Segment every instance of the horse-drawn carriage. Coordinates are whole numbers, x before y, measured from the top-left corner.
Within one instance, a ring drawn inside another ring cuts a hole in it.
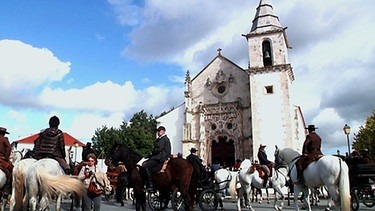
[[[234,173],[225,169],[220,169],[216,171],[215,170],[213,178],[212,176],[203,179],[200,182],[196,192],[196,202],[200,209],[204,211],[209,211],[216,210],[219,206],[223,209],[223,200],[221,196],[224,196],[231,180],[232,180],[232,174]],[[183,199],[177,188],[173,192],[171,197],[172,207],[175,210],[184,210],[183,205]],[[236,173],[238,172],[233,172]]]
[[[354,164],[350,166],[349,170],[350,186],[350,191],[351,195],[352,205],[351,205],[353,210],[358,210],[361,202],[368,207],[375,207],[375,164]]]

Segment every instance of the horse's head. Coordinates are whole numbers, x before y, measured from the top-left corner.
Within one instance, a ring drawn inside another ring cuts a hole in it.
[[[109,155],[110,156],[105,159],[106,165],[114,164],[116,165],[120,160],[121,149],[125,147],[124,146],[120,144],[116,144],[114,145],[110,148]]]
[[[113,192],[113,187],[112,187],[108,178],[106,174],[106,173],[99,172],[95,172],[95,176],[94,174],[95,180],[96,185],[99,190],[103,190],[105,195],[112,195],[114,191]]]
[[[241,162],[240,169],[247,169],[251,166],[251,162],[252,163],[250,159],[245,159]]]
[[[281,149],[281,150],[276,147],[275,154],[274,152],[275,158],[275,163],[278,165],[283,165],[288,164],[293,161],[296,157],[300,156],[300,153],[291,148],[287,148]]]

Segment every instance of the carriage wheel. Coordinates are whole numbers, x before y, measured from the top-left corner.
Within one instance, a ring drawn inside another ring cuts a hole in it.
[[[370,192],[368,192],[364,195],[362,200],[363,204],[367,207],[374,207],[375,205],[375,201],[374,197],[375,195],[375,191],[373,191],[367,190]]]
[[[184,204],[184,199],[182,197],[181,192],[178,191],[178,187],[177,189],[176,187],[172,194],[172,200],[171,198],[172,207],[174,211],[182,211],[186,210]]]
[[[202,191],[199,197],[199,206],[203,211],[207,211],[216,210],[218,206],[218,197],[215,191],[211,189],[207,189]]]
[[[158,190],[152,193],[148,192],[148,201],[149,207],[153,210],[162,210],[166,208],[168,204],[169,200],[170,199],[168,199],[161,197],[160,191]]]
[[[354,188],[351,192],[351,209],[352,207],[353,211],[357,211],[359,208],[359,201],[357,193],[359,191],[355,189]]]

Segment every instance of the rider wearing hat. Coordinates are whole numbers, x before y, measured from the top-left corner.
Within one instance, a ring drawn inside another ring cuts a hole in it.
[[[49,121],[49,125],[50,127],[42,131],[37,138],[34,143],[34,147],[33,151],[34,151],[33,157],[36,159],[51,158],[56,160],[64,170],[66,174],[70,174],[70,168],[68,164],[65,159],[66,155],[65,149],[65,145],[63,133],[58,127],[60,123],[59,117],[52,116]]]
[[[9,160],[10,155],[11,151],[11,146],[9,142],[8,137],[5,137],[5,134],[10,134],[8,133],[6,128],[2,127],[0,127],[0,168],[5,174],[7,179],[5,184],[2,190],[5,193],[10,193],[11,187],[13,165]]]
[[[266,187],[268,181],[268,177],[272,175],[270,175],[270,171],[268,167],[268,166],[273,164],[273,162],[268,160],[267,157],[267,153],[266,155],[265,149],[266,145],[264,145],[260,144],[260,145],[257,156],[258,156],[259,164],[262,169],[265,173],[265,177],[263,182],[263,186]]]
[[[297,172],[297,176],[298,182],[302,184],[304,183],[303,178],[303,172],[311,162],[322,156],[323,154],[321,151],[321,141],[322,143],[321,137],[317,134],[315,130],[319,128],[314,126],[316,125],[308,125],[307,129],[309,134],[307,135],[303,145],[302,154],[301,158],[296,162]]]
[[[156,131],[158,136],[154,142],[154,146],[151,154],[147,157],[145,158],[149,158],[149,159],[145,161],[142,165],[146,171],[147,177],[146,185],[148,191],[153,191],[153,187],[151,173],[152,169],[157,166],[161,163],[165,161],[170,157],[171,153],[171,144],[169,139],[166,134],[165,135],[166,130],[164,126],[160,126],[154,131]]]
[[[197,171],[197,174],[195,174],[203,179],[206,179],[207,177],[205,168],[202,163],[202,160],[196,155],[197,149],[195,148],[191,148],[190,151],[192,153],[185,158],[193,165],[195,171]]]

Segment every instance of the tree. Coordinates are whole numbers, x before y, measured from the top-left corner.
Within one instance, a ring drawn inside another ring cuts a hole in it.
[[[373,110],[372,114],[368,117],[367,118],[364,126],[360,126],[360,128],[358,134],[354,134],[354,137],[353,148],[358,151],[365,149],[368,149],[369,153],[371,157],[375,158],[375,110]]]
[[[156,120],[153,116],[148,114],[142,110],[141,112],[135,113],[131,119],[127,122],[123,121],[119,128],[108,128],[107,126],[103,126],[101,129],[97,129],[92,139],[93,147],[100,152],[105,156],[109,155],[110,148],[115,144],[123,144],[129,147],[136,152],[144,156],[150,153],[152,149],[153,145],[153,141],[156,137],[155,129],[156,127]]]

